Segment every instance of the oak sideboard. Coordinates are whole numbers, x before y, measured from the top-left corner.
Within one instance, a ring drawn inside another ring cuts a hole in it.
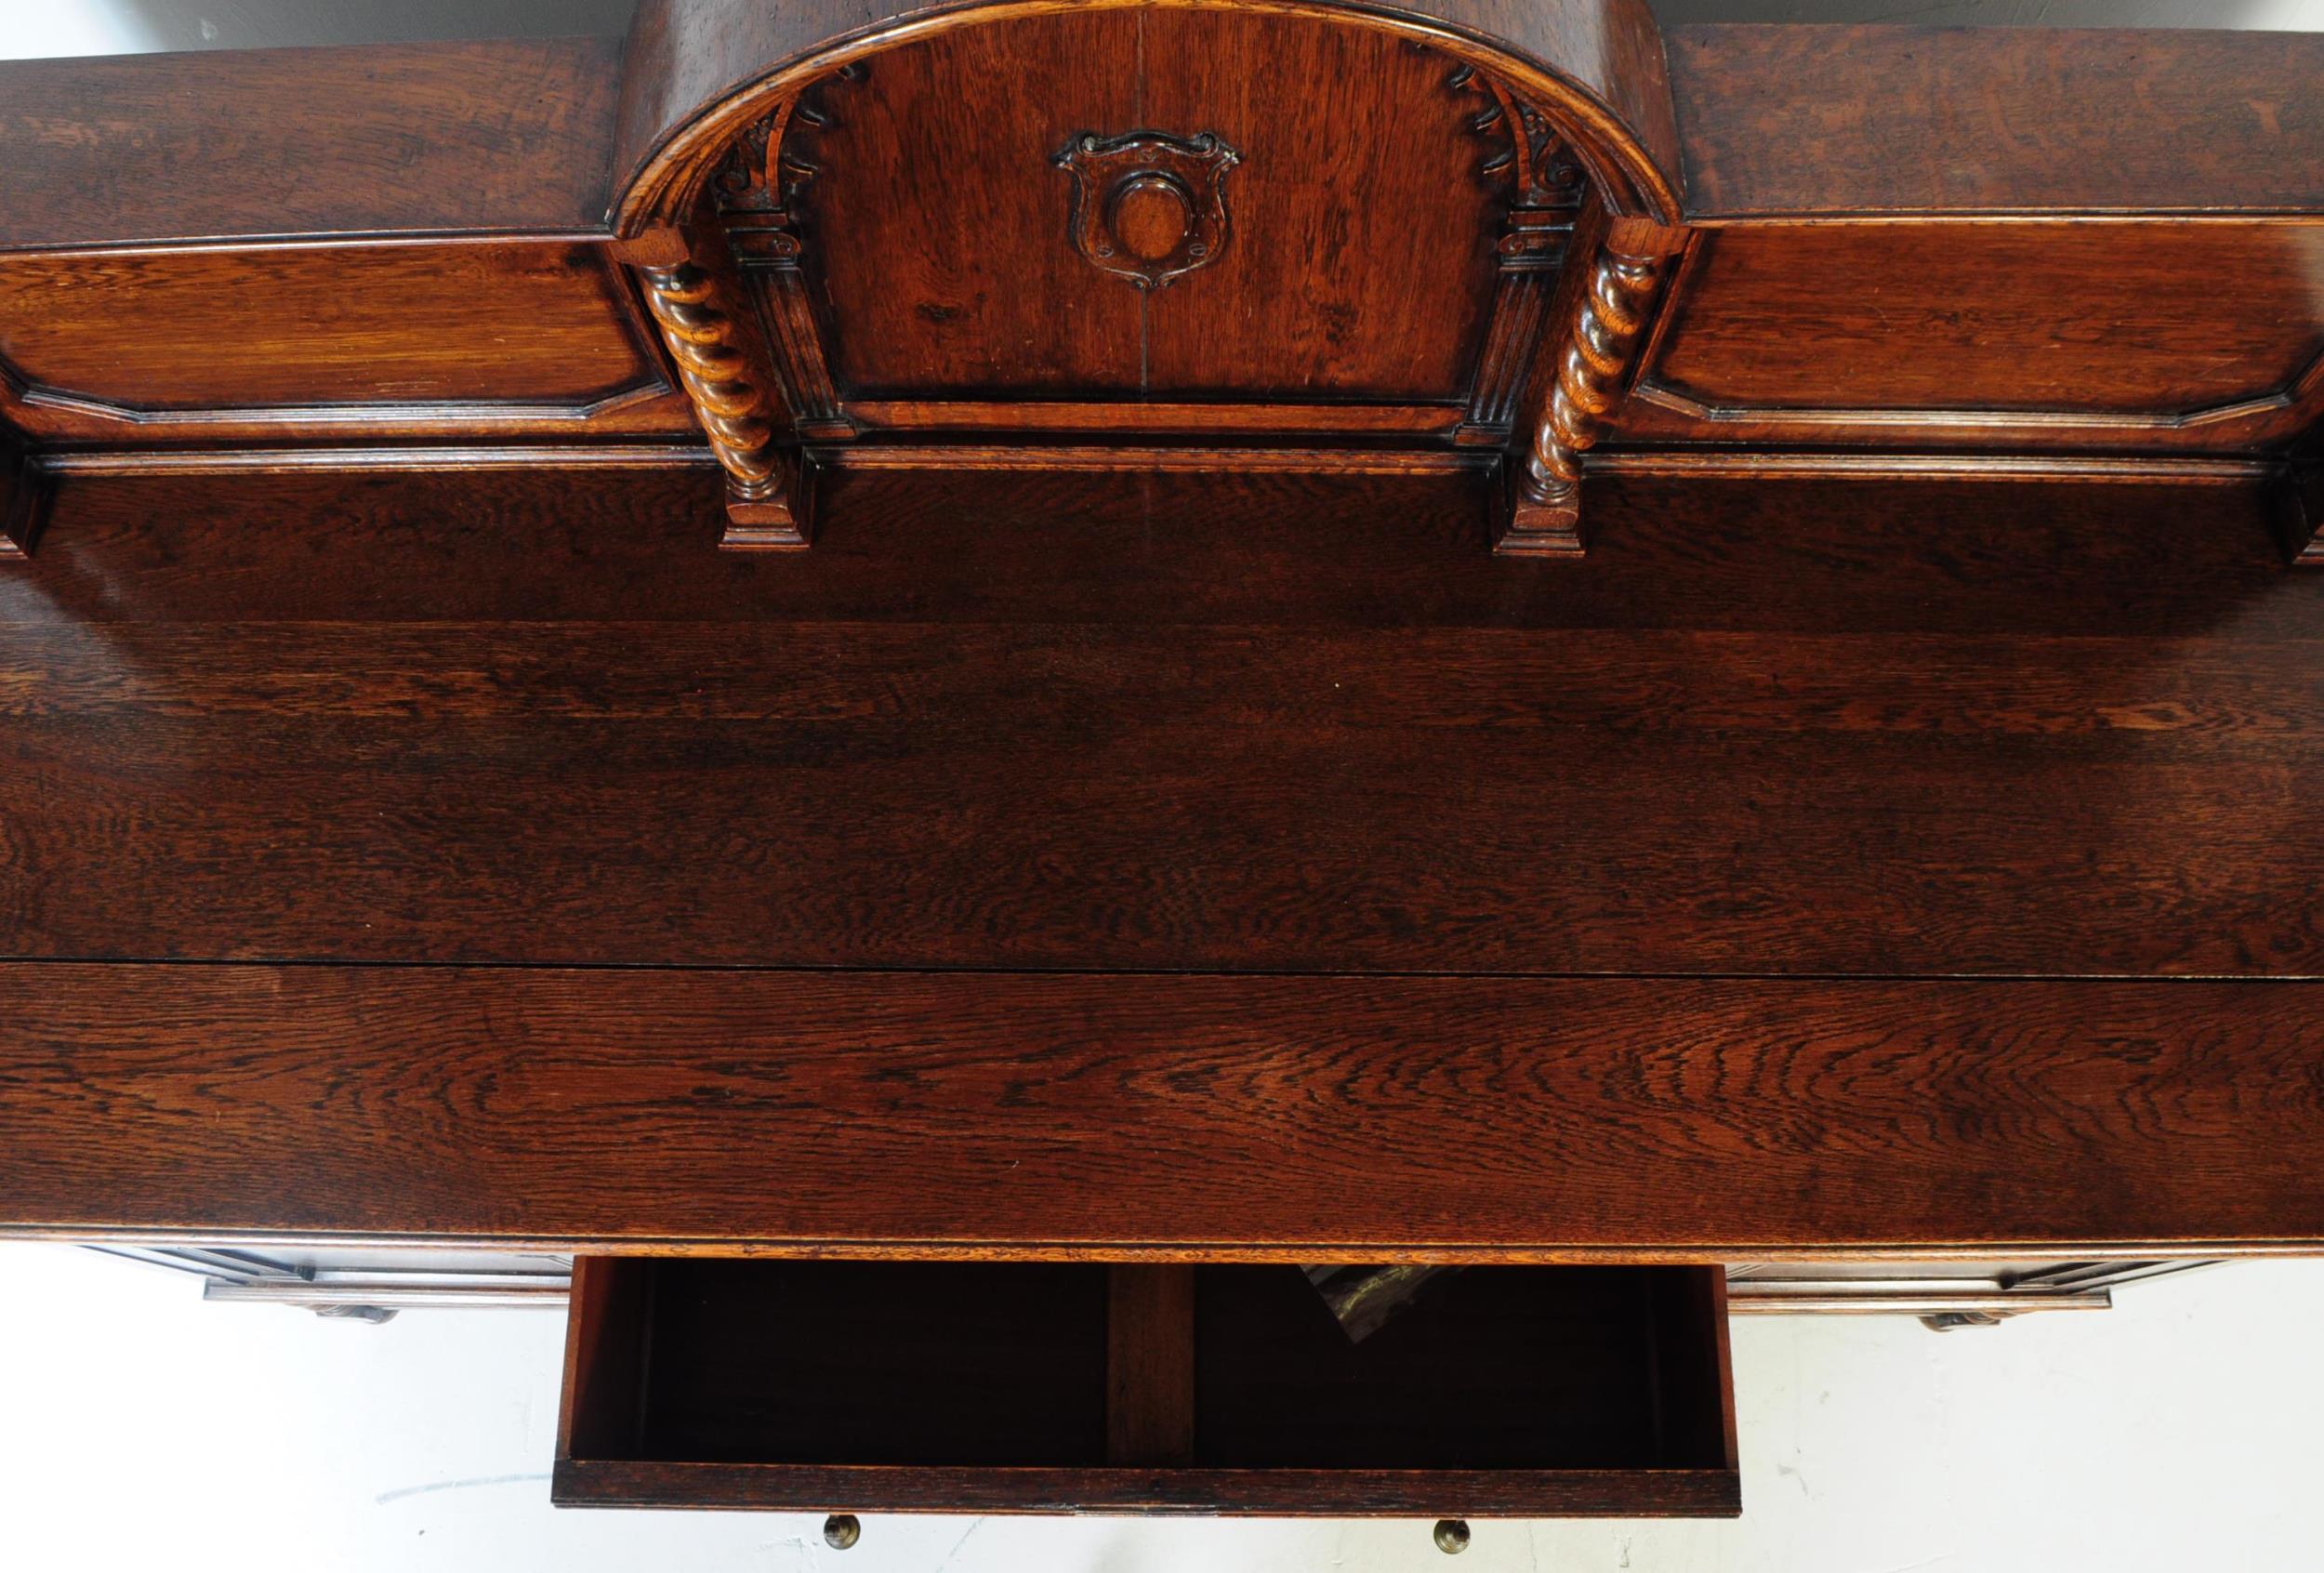
[[[830,1510],[1720,1515],[1741,1506],[1725,1328],[1736,1312],[1887,1309],[1958,1323],[2101,1303],[2112,1283],[2324,1242],[2324,35],[1658,24],[1640,0],[644,1],[629,38],[386,46],[0,64],[0,1230],[191,1263],[232,1297],[376,1308],[446,1291],[449,1251],[508,1298],[572,1299],[560,1501]],[[1349,1338],[1299,1267],[1446,1265],[1378,1334]]]

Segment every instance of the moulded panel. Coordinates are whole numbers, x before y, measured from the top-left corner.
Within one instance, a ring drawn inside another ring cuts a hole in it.
[[[1683,280],[1675,314],[1645,381],[1723,411],[2008,411],[2121,416],[2125,425],[2199,415],[2286,392],[2324,352],[2324,228],[2283,223],[2196,222],[2152,225],[2004,223],[1795,226],[1716,231]]]
[[[574,245],[504,244],[18,258],[0,265],[0,352],[27,403],[19,418],[36,433],[75,417],[166,426],[223,412],[288,411],[305,416],[337,406],[476,405],[566,411],[577,418],[600,402],[664,388],[664,376],[601,254]]]

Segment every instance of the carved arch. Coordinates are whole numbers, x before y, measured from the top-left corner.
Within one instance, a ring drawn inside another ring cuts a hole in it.
[[[625,80],[611,223],[625,239],[686,216],[733,144],[814,83],[887,50],[957,29],[1054,11],[1057,0],[952,0],[868,20],[859,0],[802,0],[771,7],[756,0],[645,0],[634,28]],[[1423,45],[1487,73],[1533,108],[1565,142],[1609,213],[1677,224],[1682,217],[1675,123],[1659,31],[1643,0],[1406,0],[1393,7],[1342,0],[1077,0],[1084,8],[1173,8],[1306,17],[1384,32]]]
[[[1075,0],[1084,11],[1163,10],[1293,18],[1373,31],[1422,47],[1452,63],[1456,89],[1479,88],[1490,102],[1472,128],[1500,128],[1512,192],[1493,322],[1458,442],[1505,444],[1522,417],[1528,430],[1499,549],[1539,553],[1578,552],[1580,459],[1628,391],[1627,370],[1659,291],[1663,262],[1684,241],[1675,122],[1659,32],[1643,0]],[[687,386],[730,473],[730,516],[748,528],[730,545],[803,546],[807,533],[802,481],[783,476],[784,443],[748,443],[781,397],[791,440],[844,438],[853,431],[825,373],[812,304],[799,273],[801,249],[790,192],[813,171],[788,152],[799,126],[816,124],[815,95],[825,85],[859,76],[877,55],[962,29],[1055,13],[1059,0],[950,0],[868,20],[860,0],[643,0],[627,55],[610,218],[619,238],[641,251],[689,247],[688,233],[714,217],[740,300],[720,298],[717,283],[684,278],[685,304],[720,327],[726,381]],[[752,380],[733,313],[755,308],[762,322],[766,376]],[[1567,161],[1581,173],[1580,191],[1565,191],[1553,174]],[[1567,254],[1566,236],[1580,224],[1590,237]]]

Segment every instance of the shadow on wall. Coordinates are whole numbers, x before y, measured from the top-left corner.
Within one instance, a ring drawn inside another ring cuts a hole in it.
[[[26,10],[0,39],[0,58],[317,45],[376,41],[622,33],[637,0],[5,0]],[[1717,21],[1789,22],[1891,21],[1902,23],[2080,26],[2188,26],[2324,31],[2324,0],[1649,0],[1665,23]]]

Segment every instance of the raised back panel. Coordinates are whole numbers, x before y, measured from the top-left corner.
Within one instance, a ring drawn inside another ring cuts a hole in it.
[[[1455,63],[1439,52],[1374,31],[1305,19],[1215,15],[1174,9],[1146,17],[1142,114],[1155,125],[1216,130],[1243,154],[1232,180],[1238,230],[1215,266],[1155,297],[1147,328],[1148,383],[1153,392],[1433,400],[1466,397],[1486,329],[1507,187],[1483,173],[1503,139],[1470,130],[1471,119],[1493,106],[1480,91],[1451,86]]]
[[[815,92],[833,123],[812,136],[818,174],[805,194],[814,273],[830,305],[833,378],[851,396],[951,393],[1134,395],[1140,386],[1142,303],[1137,289],[1095,271],[1067,240],[1068,179],[1050,161],[1076,131],[1119,128],[1135,109],[1136,13],[1053,14],[958,31],[877,56],[861,83],[829,82]]]
[[[1449,84],[1457,63],[1415,43],[1337,20],[1202,10],[1103,10],[1022,18],[952,32],[875,56],[861,80],[827,82],[813,99],[830,124],[792,134],[818,169],[803,197],[807,250],[829,307],[831,367],[841,396],[980,395],[1272,397],[1452,401],[1466,397],[1490,310],[1504,186],[1483,171],[1497,147],[1468,126],[1492,100]],[[1214,255],[1155,288],[1104,269],[1075,245],[1075,178],[1055,158],[1079,135],[1111,138],[1147,131],[1192,139],[1209,133],[1238,155],[1221,182],[1226,237]]]

